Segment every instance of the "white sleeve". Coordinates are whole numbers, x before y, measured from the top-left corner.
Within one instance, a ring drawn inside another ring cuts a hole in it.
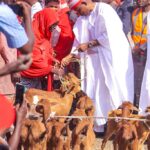
[[[73,45],[71,52],[71,54],[78,55],[79,53],[77,49],[76,51],[76,47],[80,44],[79,43],[76,39],[75,37]]]

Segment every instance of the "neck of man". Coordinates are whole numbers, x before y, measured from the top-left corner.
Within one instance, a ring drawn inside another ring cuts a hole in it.
[[[91,12],[92,10],[93,12],[94,6],[95,8],[96,3],[92,2],[90,2],[89,1],[88,6]]]

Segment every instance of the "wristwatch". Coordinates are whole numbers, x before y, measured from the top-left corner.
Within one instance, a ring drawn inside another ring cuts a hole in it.
[[[88,48],[92,48],[93,46],[92,42],[89,42],[88,44]]]

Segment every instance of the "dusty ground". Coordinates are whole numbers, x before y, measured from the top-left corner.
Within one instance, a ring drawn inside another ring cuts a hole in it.
[[[101,150],[100,145],[101,147],[102,138],[96,138],[95,144],[94,145],[93,150]],[[108,141],[106,146],[105,149],[106,150],[113,150],[113,148],[112,141]],[[148,150],[145,145],[143,149],[144,150]]]

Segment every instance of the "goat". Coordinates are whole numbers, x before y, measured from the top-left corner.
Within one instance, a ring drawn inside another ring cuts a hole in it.
[[[113,143],[114,147],[114,150],[127,150],[131,149],[134,150],[138,150],[138,137],[135,125],[130,122],[126,120],[127,121],[119,122],[118,126],[118,130],[117,130],[115,138]]]
[[[79,149],[84,150],[92,150],[92,146],[94,142],[95,138],[95,135],[93,131],[93,123],[89,120],[85,119],[81,121],[80,121],[74,129],[72,135],[72,144],[73,150]]]
[[[25,150],[46,150],[46,144],[47,140],[46,129],[43,123],[39,120],[37,120],[25,119],[23,123],[21,134],[21,141],[20,141],[22,146],[23,146]]]
[[[115,138],[113,143],[114,147],[114,150],[127,150],[131,149],[134,150],[138,150],[138,136],[137,132],[136,127],[133,123],[132,121],[122,120],[117,124],[117,129]],[[138,110],[135,106],[135,109],[134,106],[130,103],[126,102],[124,103],[123,103],[121,107],[122,109],[122,115],[120,116],[127,118],[125,117],[130,117],[131,115],[131,109],[133,112],[133,108],[136,110]]]
[[[108,117],[121,117],[122,115],[125,116],[129,117],[133,114],[132,113],[133,110],[138,111],[138,110],[135,106],[134,107],[132,103],[128,102],[123,102],[121,106],[118,106],[120,107],[116,110],[110,111],[108,115]],[[116,120],[112,119],[108,119],[107,125],[107,129],[103,140],[102,142],[101,149],[104,150],[106,144],[108,140],[111,136],[117,132],[118,126],[117,127],[118,122]],[[122,111],[123,109],[125,110],[126,108],[126,111]]]
[[[139,149],[137,150],[142,150],[142,147],[144,143],[148,138],[150,134],[150,121],[144,121],[146,122],[142,121],[137,121],[135,125],[136,125],[138,137],[139,144],[137,145],[139,145]],[[139,118],[141,119],[145,119],[150,120],[150,115],[146,115],[148,116],[143,117],[145,116],[141,117]]]
[[[71,138],[71,132],[69,128],[68,124],[62,123],[55,120],[51,120],[50,122],[47,122],[46,127],[47,125],[48,133],[48,142],[47,144],[48,150],[54,150],[52,149],[61,150],[70,150]]]
[[[76,105],[76,108],[80,109],[84,109],[86,114],[88,115],[86,116],[94,116],[94,110],[95,112],[94,107],[92,100],[87,96],[83,96],[81,97],[80,97]]]

